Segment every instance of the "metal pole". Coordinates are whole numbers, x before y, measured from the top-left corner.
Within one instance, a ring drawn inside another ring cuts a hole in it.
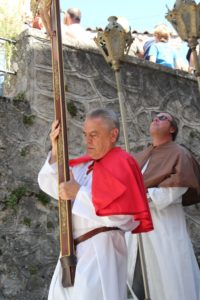
[[[126,151],[129,152],[130,149],[128,140],[127,125],[125,116],[124,95],[123,96],[121,81],[120,70],[116,70],[118,71],[115,71],[115,74],[117,86],[118,96],[119,100],[120,110],[122,121],[122,125],[124,138]]]
[[[5,70],[1,70],[0,68],[0,73],[8,74],[12,75],[16,75],[18,73],[16,72],[9,71]]]
[[[192,51],[191,56],[192,54],[196,70],[195,75],[197,78],[198,88],[200,93],[200,67],[196,50],[196,47],[198,43],[198,39],[200,38],[200,31],[199,22],[200,8],[199,4],[197,5],[195,1],[191,0],[176,0],[176,3],[173,10],[168,10],[168,12],[166,16],[167,19],[172,25],[177,32],[181,39],[188,42],[188,45]]]
[[[126,151],[129,152],[130,148],[128,138],[128,133],[126,119],[125,108],[124,101],[125,103],[124,95],[122,89],[121,80],[120,71],[118,68],[116,71],[115,69],[115,74],[117,86],[118,96],[119,100],[120,110],[122,121],[122,125]],[[144,251],[142,239],[142,235],[140,234],[138,234],[138,243],[140,259],[142,272],[144,288],[145,295],[145,299],[143,300],[151,300],[150,298],[150,294],[148,282],[147,271],[146,267]]]
[[[197,78],[198,85],[199,91],[200,93],[200,66],[199,59],[197,54],[196,47],[191,49],[192,51],[191,55],[193,56],[195,68],[195,74]]]

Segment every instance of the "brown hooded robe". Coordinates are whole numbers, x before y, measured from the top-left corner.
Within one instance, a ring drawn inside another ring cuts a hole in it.
[[[183,205],[191,205],[200,202],[200,166],[196,160],[192,156],[188,150],[172,141],[171,141],[155,147],[152,145],[148,147],[144,150],[134,155],[139,164],[142,169],[146,162],[149,160],[147,168],[143,175],[146,188],[157,187],[188,187],[187,192],[183,196]]]

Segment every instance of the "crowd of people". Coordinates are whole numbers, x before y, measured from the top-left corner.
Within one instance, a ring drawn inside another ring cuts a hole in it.
[[[69,8],[69,9],[65,11],[63,20],[61,24],[62,38],[63,43],[67,42],[69,39],[73,39],[80,42],[81,43],[87,44],[93,41],[95,34],[92,33],[92,31],[84,29],[81,24],[81,11],[77,8]],[[32,17],[31,12],[27,13],[23,13],[22,19],[26,27],[32,28],[40,30],[45,34],[48,36],[52,35],[50,27],[48,24],[49,13],[44,11],[46,10],[41,7],[40,11],[38,5],[38,9],[36,12],[34,17]]]
[[[169,68],[182,70],[194,73],[195,69],[194,60],[194,56],[190,48],[185,56],[185,60],[180,53],[178,47],[180,48],[180,46],[174,45],[173,40],[171,37],[171,33],[167,25],[163,24],[160,24],[155,26],[152,37],[141,40],[135,37],[132,45],[130,50],[130,54],[157,64],[159,64]],[[92,43],[94,44],[93,40],[96,34],[95,29],[94,31],[89,28],[85,29],[81,24],[81,11],[77,8],[70,8],[65,12],[62,24],[62,37],[63,43],[67,43],[69,40],[74,40],[83,44],[88,44]],[[31,18],[31,14],[23,13],[23,19],[27,26],[37,29],[41,30],[48,33],[49,29],[45,27],[45,18],[41,15],[39,10],[37,10],[34,18]],[[128,21],[124,18],[118,16],[118,22],[120,23],[122,19],[122,27],[125,23],[125,31],[129,26]],[[199,54],[199,46],[197,46],[197,50]]]

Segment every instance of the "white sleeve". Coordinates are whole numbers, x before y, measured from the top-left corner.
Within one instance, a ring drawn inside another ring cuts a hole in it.
[[[179,203],[181,203],[182,199],[182,195],[186,192],[188,188],[186,187],[170,187],[164,188],[161,187],[157,188],[148,188],[148,192],[151,200],[152,200],[152,204],[150,201],[150,208],[155,207],[160,210],[172,204]]]
[[[127,231],[135,229],[139,224],[139,222],[134,220],[132,215],[114,215],[107,217],[97,216],[95,210],[94,206],[91,199],[91,194],[89,190],[88,190],[86,186],[81,186],[81,187],[78,192],[73,204],[72,213],[88,219],[93,221],[100,222],[102,226],[106,226],[111,227],[115,226],[125,231]]]
[[[45,162],[45,163],[40,171],[38,175],[38,182],[41,189],[42,190],[53,198],[58,199],[58,184],[57,167],[57,163],[55,163],[51,165],[49,163],[50,153],[49,153]]]

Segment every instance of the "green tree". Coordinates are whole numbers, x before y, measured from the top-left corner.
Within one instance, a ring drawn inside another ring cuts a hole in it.
[[[22,31],[23,27],[23,23],[22,18],[19,12],[19,4],[17,1],[1,0],[0,13],[0,37],[11,39],[15,39],[20,32]],[[9,70],[10,64],[10,60],[14,46],[13,44],[9,43],[5,43],[6,64],[6,66]]]
[[[0,13],[0,36],[6,38],[14,39],[22,30],[23,23],[21,15],[20,15],[18,7],[20,7],[14,2],[16,1],[1,0]]]

